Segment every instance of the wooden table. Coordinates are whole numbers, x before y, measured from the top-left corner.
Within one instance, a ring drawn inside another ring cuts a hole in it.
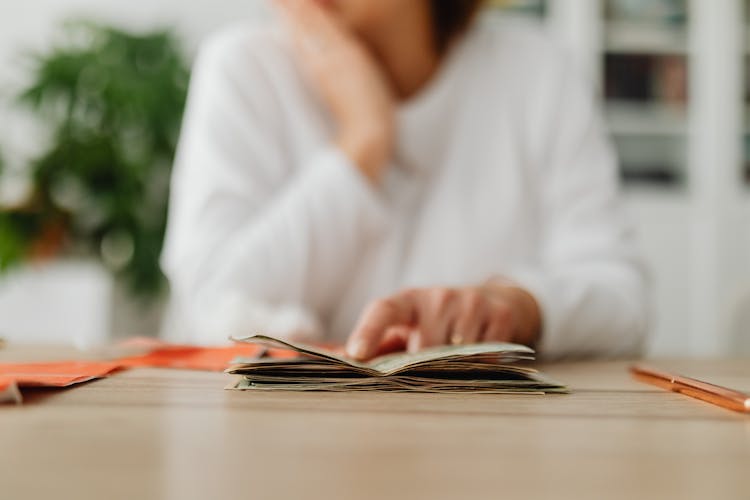
[[[548,365],[543,370],[573,387],[575,394],[562,396],[258,393],[223,391],[228,375],[140,368],[67,390],[26,392],[25,405],[0,407],[0,499],[121,499],[410,498],[494,498],[701,499],[750,498],[750,417],[632,381],[623,361]],[[750,391],[750,360],[727,361],[662,361],[654,365]],[[0,361],[19,358],[7,350],[0,353]]]

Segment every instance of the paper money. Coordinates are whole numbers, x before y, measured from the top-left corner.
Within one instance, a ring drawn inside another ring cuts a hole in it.
[[[297,352],[300,357],[280,359],[270,358],[238,359],[225,372],[240,376],[229,388],[241,390],[328,391],[342,392],[352,391],[531,394],[562,393],[569,392],[564,385],[550,379],[527,364],[534,359],[534,351],[530,347],[508,343],[487,343],[466,345],[433,347],[414,353],[399,353],[382,356],[367,362],[359,362],[330,351],[302,344],[293,343],[262,335],[256,335],[235,340],[277,349],[285,349]]]

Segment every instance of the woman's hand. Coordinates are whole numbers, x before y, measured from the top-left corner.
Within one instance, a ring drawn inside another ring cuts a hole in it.
[[[309,75],[315,88],[332,113],[337,125],[337,144],[371,182],[378,183],[392,152],[394,137],[394,101],[385,76],[374,59],[361,42],[318,3],[310,0],[275,0],[276,5],[291,29],[301,64]]]
[[[541,317],[537,302],[529,293],[519,287],[489,282],[483,286],[464,288],[431,288],[406,290],[395,295],[372,303],[361,317],[347,344],[347,354],[356,359],[363,360],[371,358],[385,351],[392,351],[399,346],[413,352],[422,348],[442,344],[464,344],[495,341],[515,342],[530,345],[536,341],[540,331]]]

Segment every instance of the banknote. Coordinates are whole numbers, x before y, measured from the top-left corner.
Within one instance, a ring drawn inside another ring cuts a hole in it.
[[[462,393],[528,394],[565,393],[569,390],[562,384],[544,375],[530,365],[535,355],[534,350],[526,346],[509,343],[490,343],[437,346],[412,353],[402,352],[382,356],[366,362],[356,361],[334,351],[313,346],[286,341],[263,335],[255,335],[234,340],[261,345],[271,349],[281,349],[296,352],[298,357],[237,359],[225,372],[239,376],[228,388],[240,390],[329,391],[343,392],[350,391],[425,392]]]

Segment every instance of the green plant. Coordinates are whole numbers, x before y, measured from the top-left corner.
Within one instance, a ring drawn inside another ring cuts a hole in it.
[[[0,240],[12,243],[0,258],[0,267],[6,267],[29,255],[48,254],[56,251],[99,255],[104,263],[124,278],[134,293],[142,296],[156,293],[164,282],[158,263],[165,227],[170,171],[186,95],[189,73],[175,37],[167,30],[144,34],[133,34],[111,27],[79,22],[66,25],[66,43],[36,57],[32,83],[21,93],[20,102],[45,120],[52,132],[52,144],[29,165],[34,189],[27,203],[0,218]]]
[[[0,211],[0,272],[4,271],[14,263],[21,259],[24,253],[25,241],[26,241],[25,232],[23,226],[18,224],[16,218],[11,216],[9,211]],[[3,156],[0,154],[0,181],[2,180],[4,172],[4,163]]]

